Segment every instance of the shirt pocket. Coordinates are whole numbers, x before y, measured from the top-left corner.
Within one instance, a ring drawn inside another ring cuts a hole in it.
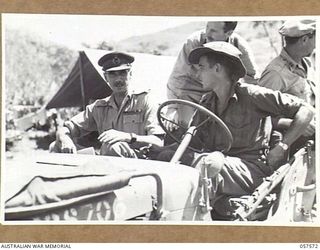
[[[132,111],[128,112],[124,112],[123,115],[123,126],[124,132],[140,134],[140,135],[143,134],[143,116],[141,111]]]
[[[256,123],[252,116],[248,114],[249,113],[243,114],[239,113],[238,115],[229,116],[224,120],[226,125],[229,129],[233,137],[233,147],[240,148],[249,146],[252,142],[257,124]]]

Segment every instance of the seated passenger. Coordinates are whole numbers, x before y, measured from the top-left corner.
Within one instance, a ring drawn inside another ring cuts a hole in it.
[[[296,96],[309,103],[310,105],[315,106],[315,74],[310,57],[315,48],[315,26],[316,22],[313,20],[290,20],[285,22],[279,30],[279,33],[284,37],[285,44],[280,54],[270,62],[263,72],[258,85],[276,90]],[[302,137],[297,140],[291,148],[292,154],[294,153],[310,139],[314,139],[314,135],[311,130],[308,135],[313,137]],[[282,132],[282,131],[287,128],[291,121],[287,119],[273,119],[274,128]],[[315,126],[315,120],[312,121],[313,125]]]
[[[205,157],[199,164],[204,164],[209,167],[208,173],[213,180],[212,207],[219,195],[241,196],[252,193],[257,186],[261,184],[264,178],[268,176],[285,161],[286,150],[307,128],[314,115],[315,111],[313,107],[296,97],[251,84],[242,84],[237,81],[246,74],[246,70],[240,58],[241,52],[231,44],[224,42],[211,42],[193,50],[188,56],[190,63],[199,65],[199,75],[205,87],[212,90],[202,97],[200,104],[216,114],[229,128],[233,137],[233,141],[230,150],[224,154],[213,151],[221,151],[226,144],[226,137],[221,127],[211,120],[201,127],[197,132],[192,141],[192,146],[212,153]],[[282,116],[290,118],[294,120],[284,135],[283,140],[270,150],[269,143],[271,128],[270,117]],[[202,121],[207,118],[200,113],[196,112],[193,118],[193,123],[198,125],[198,121]]]
[[[51,147],[51,151],[63,153],[76,153],[77,149],[73,139],[80,137],[94,131],[99,133],[98,139],[102,144],[100,151],[100,155],[116,156],[134,158],[145,158],[145,148],[149,146],[161,147],[163,144],[163,136],[164,132],[158,124],[156,118],[156,107],[150,99],[150,95],[146,92],[134,93],[129,91],[130,80],[132,75],[131,64],[134,60],[132,56],[124,53],[112,52],[101,57],[98,63],[102,68],[106,80],[109,84],[113,92],[110,97],[98,100],[87,106],[85,110],[64,123],[64,126],[57,131],[57,139]]]

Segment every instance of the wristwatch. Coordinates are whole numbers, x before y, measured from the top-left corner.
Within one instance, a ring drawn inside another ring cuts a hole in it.
[[[136,142],[137,140],[137,135],[134,133],[130,133],[131,138],[130,143],[131,144]]]
[[[288,145],[280,141],[278,144],[284,151],[287,151],[289,147]]]

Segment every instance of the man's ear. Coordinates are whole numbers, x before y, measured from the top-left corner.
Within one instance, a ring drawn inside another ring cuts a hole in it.
[[[220,73],[222,69],[222,65],[219,63],[217,63],[214,65],[215,69],[214,68],[215,72],[219,73],[219,71]]]
[[[304,43],[307,42],[309,38],[308,35],[304,35],[301,37],[301,41]]]

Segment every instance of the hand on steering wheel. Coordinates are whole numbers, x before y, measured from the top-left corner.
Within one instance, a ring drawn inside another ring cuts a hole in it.
[[[164,120],[164,126],[171,132],[177,130],[179,127],[179,125],[177,125],[179,122],[178,115],[178,111],[176,107],[167,107],[167,110],[166,115],[167,119]]]
[[[232,135],[230,131],[223,121],[216,115],[215,114],[204,107],[198,104],[189,101],[176,99],[172,99],[165,102],[160,105],[157,112],[157,116],[159,123],[159,124],[166,133],[174,140],[179,143],[182,141],[173,135],[172,131],[168,129],[168,125],[166,125],[170,122],[177,126],[186,130],[190,127],[191,121],[188,122],[189,126],[188,128],[187,128],[176,122],[171,120],[168,118],[163,116],[162,113],[163,108],[169,105],[176,104],[180,104],[189,106],[195,109],[200,112],[204,113],[209,117],[196,126],[196,130],[212,119],[218,123],[223,129],[224,133],[225,132],[227,144],[226,145],[222,152],[227,152],[231,147],[233,140],[233,139]],[[198,151],[196,150],[190,147],[192,149],[195,151]]]

